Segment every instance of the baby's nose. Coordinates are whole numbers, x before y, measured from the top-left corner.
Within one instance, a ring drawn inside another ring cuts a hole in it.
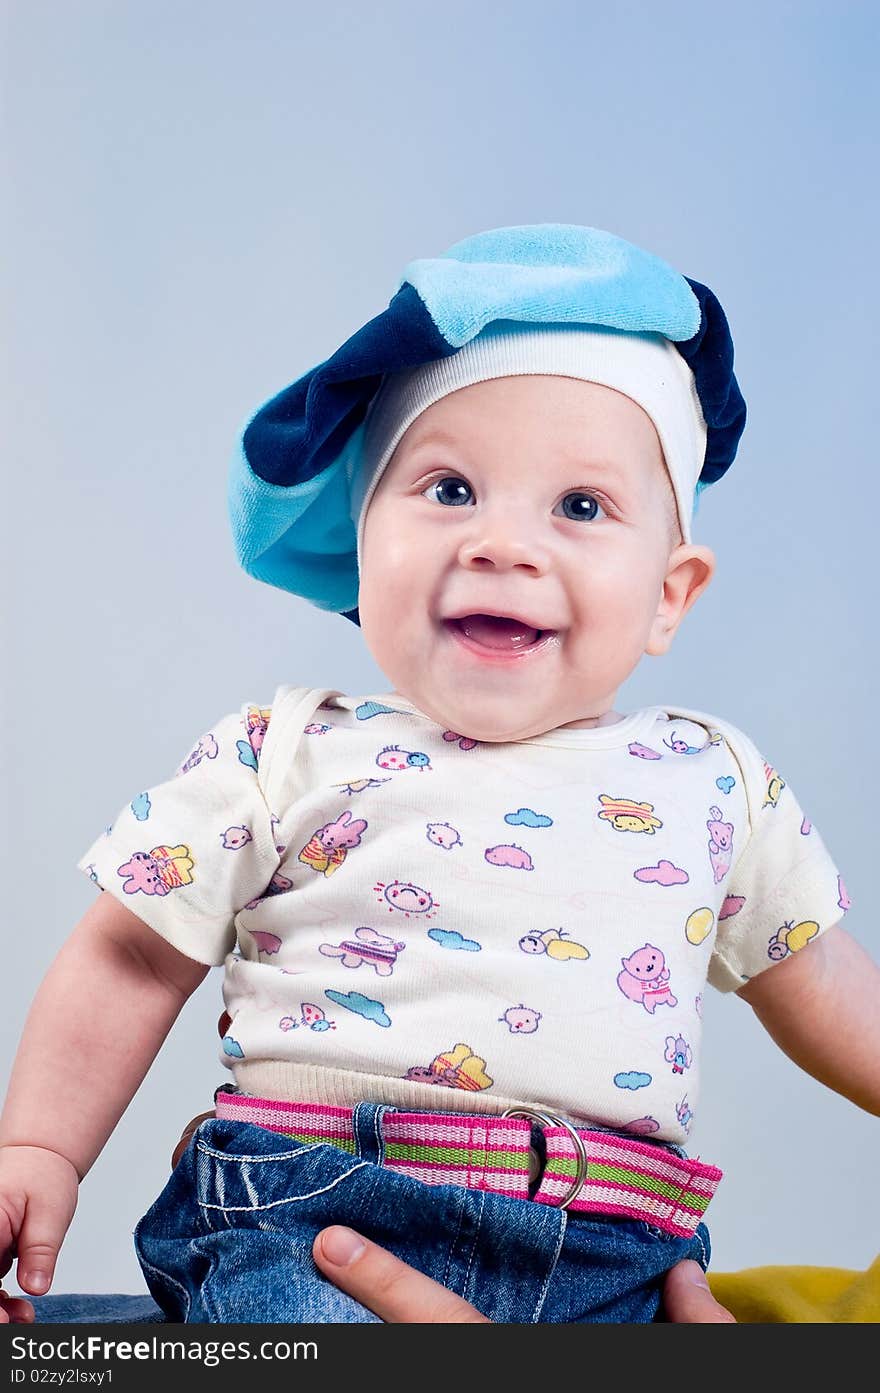
[[[459,551],[459,559],[462,565],[469,568],[477,567],[483,569],[490,566],[503,570],[519,567],[525,567],[539,574],[547,572],[551,563],[551,554],[546,540],[541,537],[535,523],[524,516],[521,510],[502,510],[482,522],[462,544]]]

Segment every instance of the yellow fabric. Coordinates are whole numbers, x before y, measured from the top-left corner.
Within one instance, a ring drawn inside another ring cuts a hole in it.
[[[745,1269],[735,1273],[708,1273],[708,1280],[713,1296],[742,1323],[880,1323],[880,1256],[863,1272],[834,1268],[803,1266],[768,1266]]]

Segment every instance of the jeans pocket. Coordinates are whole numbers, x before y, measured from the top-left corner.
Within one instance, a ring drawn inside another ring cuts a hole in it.
[[[283,1210],[299,1202],[319,1201],[360,1172],[373,1169],[373,1164],[330,1142],[307,1142],[250,1125],[224,1121],[203,1124],[196,1135],[194,1155],[196,1199],[206,1230],[226,1229],[234,1223],[269,1229],[283,1224]]]
[[[135,1229],[135,1247],[149,1290],[171,1322],[292,1321],[323,1319],[360,1322],[377,1320],[364,1308],[329,1284],[316,1269],[310,1250],[317,1230],[333,1221],[362,1226],[375,1209],[374,1193],[382,1168],[331,1144],[304,1142],[248,1124],[219,1119],[201,1125],[161,1193]]]

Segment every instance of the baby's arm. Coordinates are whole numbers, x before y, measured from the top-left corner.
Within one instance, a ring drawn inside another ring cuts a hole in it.
[[[24,1028],[0,1122],[0,1276],[7,1271],[17,1247],[19,1285],[37,1295],[49,1285],[60,1246],[75,1208],[77,1185],[91,1167],[143,1079],[182,1006],[210,969],[180,953],[110,894],[104,891],[83,917],[57,955],[38,990]],[[45,1282],[34,1284],[34,1272],[45,1273]]]
[[[781,962],[765,970],[740,987],[737,994],[748,1002],[779,1047],[806,1072],[869,1112],[880,1114],[880,969],[839,923]]]

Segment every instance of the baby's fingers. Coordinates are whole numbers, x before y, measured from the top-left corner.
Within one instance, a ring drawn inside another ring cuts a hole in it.
[[[0,1288],[0,1323],[33,1323],[35,1318],[33,1305],[23,1298],[10,1296],[6,1291]]]
[[[16,1276],[19,1286],[32,1295],[42,1295],[50,1288],[58,1253],[72,1218],[74,1207],[61,1195],[30,1195],[17,1242],[18,1263]]]
[[[14,1257],[15,1250],[14,1245],[14,1230],[13,1225],[2,1203],[0,1203],[0,1278],[4,1277],[11,1267]]]

